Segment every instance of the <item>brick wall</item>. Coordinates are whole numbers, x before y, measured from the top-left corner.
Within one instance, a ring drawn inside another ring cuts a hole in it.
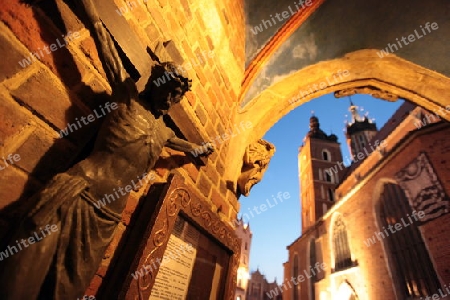
[[[34,6],[25,5],[18,0],[12,0],[3,4],[0,13],[0,117],[0,157],[17,154],[21,156],[17,162],[1,171],[0,208],[1,236],[5,235],[20,215],[32,205],[28,199],[54,175],[64,170],[86,156],[102,120],[97,120],[60,139],[59,131],[82,116],[87,116],[102,104],[109,100],[110,90],[93,40],[83,23],[79,11],[58,0],[54,3],[39,2]],[[187,137],[196,136],[195,142],[211,140],[231,128],[244,69],[244,23],[243,1],[174,0],[128,1],[116,0],[118,18],[125,18],[132,30],[129,34],[137,36],[142,43],[154,50],[157,44],[171,40],[180,55],[189,78],[193,80],[192,90],[170,115],[174,122]],[[177,168],[188,184],[199,191],[210,202],[212,211],[218,211],[225,222],[235,219],[239,207],[235,193],[224,180],[229,141],[218,144],[215,152],[208,159],[206,166],[199,166],[179,152],[165,149],[155,167],[157,177],[156,182],[165,182],[170,169]],[[95,294],[114,254],[116,248],[132,217],[142,195],[148,190],[148,186],[131,193],[121,223],[87,294]],[[66,45],[45,51],[45,47],[60,41],[68,32],[72,33],[72,40]],[[23,60],[30,57],[30,52],[38,54],[41,58],[28,64]],[[176,160],[170,157],[175,154],[180,155]]]

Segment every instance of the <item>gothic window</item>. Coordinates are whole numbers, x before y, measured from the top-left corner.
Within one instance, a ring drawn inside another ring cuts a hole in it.
[[[329,151],[325,149],[325,150],[322,151],[322,156],[323,160],[327,161],[331,161],[331,155]]]
[[[344,282],[340,284],[339,288],[337,293],[340,295],[339,299],[358,300],[358,297],[353,287],[349,284],[347,280],[344,281]]]
[[[391,259],[391,264],[397,274],[398,287],[403,297],[414,298],[422,296],[430,296],[440,289],[440,285],[435,271],[427,250],[416,222],[414,218],[410,217],[413,222],[408,221],[407,215],[412,215],[412,210],[403,190],[397,184],[387,183],[384,187],[383,191],[380,197],[379,209],[380,219],[380,227],[388,228],[389,225],[393,226],[398,223],[407,222],[409,225],[389,236],[384,239]]]
[[[351,154],[356,154],[354,153],[356,150],[356,146],[354,141],[352,138],[351,143],[351,148],[353,153]]]
[[[320,239],[319,240],[315,240],[315,259],[317,263],[321,266],[321,271],[317,273],[316,274],[316,281],[322,280],[325,276],[325,269],[322,269],[323,266],[324,268],[323,260],[322,247],[322,243]]]
[[[335,263],[334,270],[337,271],[343,270],[353,266],[347,232],[345,224],[343,221],[341,216],[338,216],[335,221],[333,225],[333,235],[332,233],[334,253]]]
[[[334,194],[333,190],[329,188],[328,191],[328,197],[329,201],[334,201]]]
[[[333,183],[333,178],[331,174],[329,173],[332,172],[331,170],[327,171],[326,169],[324,173],[325,175],[325,180],[328,182]]]
[[[294,278],[298,278],[299,274],[298,255],[296,254],[294,254],[293,264],[293,276]],[[299,295],[297,287],[294,287],[293,290],[293,300],[299,300]]]
[[[261,288],[260,283],[252,283],[252,295],[257,296],[259,296],[261,292]]]
[[[322,171],[322,169],[320,168],[318,169],[319,175],[319,180],[323,180]]]
[[[365,146],[365,140],[363,135],[359,135],[359,140],[361,148],[361,152],[362,150]]]

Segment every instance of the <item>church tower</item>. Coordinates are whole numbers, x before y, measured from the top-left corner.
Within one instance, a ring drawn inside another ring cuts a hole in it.
[[[358,161],[358,153],[361,157],[361,155],[366,153],[367,149],[369,149],[369,144],[377,132],[376,124],[369,120],[367,114],[365,116],[361,117],[358,112],[358,106],[355,106],[350,99],[350,105],[349,110],[352,115],[352,119],[350,123],[347,123],[346,132],[347,142],[351,155],[353,161]]]
[[[320,123],[315,115],[310,118],[310,129],[305,138],[303,144],[299,149],[298,160],[299,176],[299,180],[301,192],[302,232],[304,232],[326,213],[329,208],[335,203],[335,198],[334,191],[345,169],[343,165],[340,144],[337,140],[337,136],[333,134],[329,135],[325,134],[320,128]]]

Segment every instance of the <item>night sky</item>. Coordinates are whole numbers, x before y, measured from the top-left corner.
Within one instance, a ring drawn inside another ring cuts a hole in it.
[[[275,145],[276,150],[262,181],[253,187],[248,198],[243,196],[239,200],[241,204],[240,214],[247,213],[245,220],[249,220],[253,236],[251,248],[250,265],[252,272],[258,268],[272,282],[276,276],[278,284],[283,280],[283,264],[287,259],[287,252],[286,247],[299,237],[301,228],[300,205],[297,160],[298,149],[309,129],[309,119],[313,110],[320,122],[320,128],[327,134],[333,133],[337,135],[345,158],[349,153],[343,130],[345,118],[350,120],[349,103],[348,97],[336,99],[333,95],[329,94],[307,103],[297,108],[280,120],[267,132],[264,138]],[[404,101],[398,101],[393,103],[373,98],[367,95],[352,96],[352,101],[362,109],[361,116],[369,111],[369,119],[374,117],[378,130]],[[289,194],[290,198],[281,196],[283,201],[274,202],[272,195],[276,198],[280,192]],[[258,207],[262,204],[267,204],[267,210],[263,212],[258,209],[259,214],[255,213],[254,206]],[[268,207],[268,200],[272,207]]]

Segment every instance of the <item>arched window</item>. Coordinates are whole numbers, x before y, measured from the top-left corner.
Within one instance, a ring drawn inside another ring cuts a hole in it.
[[[333,183],[333,179],[332,174],[329,173],[332,173],[332,170],[330,169],[328,169],[324,171],[325,179],[328,182]]]
[[[293,277],[296,278],[299,276],[299,270],[298,259],[298,255],[296,254],[294,254],[293,264]],[[293,300],[298,300],[299,298],[298,288],[295,286],[294,285],[293,292]]]
[[[328,191],[328,195],[329,201],[334,201],[334,194],[333,190],[329,188]]]
[[[427,250],[416,222],[414,218],[410,217],[413,222],[408,221],[408,215],[412,216],[412,210],[403,190],[396,184],[388,183],[384,185],[379,204],[380,227],[388,228],[389,225],[393,226],[398,223],[406,222],[410,224],[404,227],[390,236],[387,236],[384,240],[387,246],[391,260],[391,265],[395,267],[393,271],[397,274],[398,287],[403,298],[413,298],[423,296],[430,296],[440,289],[440,285]]]
[[[358,136],[359,138],[360,145],[361,147],[361,152],[365,147],[365,140],[364,135],[360,135]]]
[[[336,294],[337,298],[338,299],[353,300],[357,300],[358,298],[352,286],[346,281],[344,281],[339,287],[339,288]]]
[[[346,269],[353,266],[347,232],[345,224],[343,221],[341,216],[338,216],[334,222],[333,227],[333,233],[332,233],[334,253],[335,263],[334,271],[338,271]]]
[[[261,292],[261,283],[256,283],[252,282],[252,286],[251,293],[253,296],[260,296]]]
[[[330,152],[326,149],[325,148],[322,152],[322,159],[326,161],[331,161],[331,156]]]

